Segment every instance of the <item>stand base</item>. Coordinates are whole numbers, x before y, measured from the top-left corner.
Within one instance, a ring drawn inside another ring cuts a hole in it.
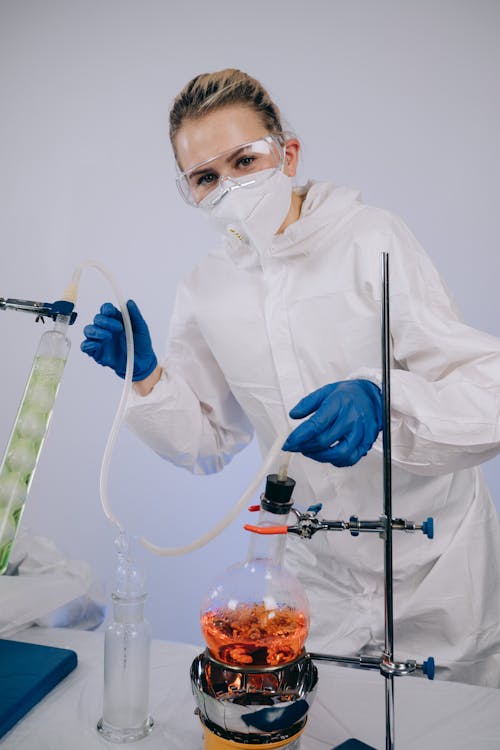
[[[140,727],[130,728],[120,728],[110,725],[101,718],[97,724],[97,730],[107,741],[119,744],[129,743],[137,741],[150,734],[154,725],[153,718],[149,717]]]
[[[347,740],[341,744],[331,750],[377,750],[372,746],[368,745],[361,741],[353,738]]]

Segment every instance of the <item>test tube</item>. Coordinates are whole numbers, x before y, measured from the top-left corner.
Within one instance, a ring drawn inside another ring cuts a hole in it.
[[[6,571],[12,546],[17,532],[43,444],[47,434],[57,394],[71,344],[66,335],[67,328],[70,320],[69,316],[58,315],[52,328],[41,336],[27,383],[0,468],[0,575]]]

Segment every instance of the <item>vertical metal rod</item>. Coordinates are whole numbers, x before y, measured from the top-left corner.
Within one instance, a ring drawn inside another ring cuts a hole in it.
[[[392,750],[395,746],[395,739],[394,735],[395,727],[394,704],[394,676],[385,676],[385,693],[386,715],[386,750]]]
[[[392,505],[391,442],[390,364],[391,353],[390,338],[389,289],[389,253],[382,253],[382,391],[383,413],[383,470],[384,492],[384,512],[385,522],[384,545],[385,603],[385,648],[384,655],[389,661],[393,661],[394,629],[393,598]],[[386,699],[386,750],[394,750],[394,679],[392,675],[384,675],[385,679]]]

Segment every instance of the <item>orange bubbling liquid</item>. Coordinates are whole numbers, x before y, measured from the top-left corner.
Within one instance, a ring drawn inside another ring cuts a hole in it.
[[[278,666],[289,662],[300,656],[308,631],[308,618],[302,611],[285,606],[269,610],[263,603],[243,604],[238,605],[235,609],[222,608],[204,613],[201,618],[201,628],[209,650],[214,658],[229,665],[240,666]]]

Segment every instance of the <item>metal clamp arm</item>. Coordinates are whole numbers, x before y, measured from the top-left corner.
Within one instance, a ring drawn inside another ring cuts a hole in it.
[[[341,656],[314,652],[310,652],[309,655],[313,661],[326,661],[335,663],[341,665],[376,670],[387,676],[405,676],[420,671],[430,680],[433,680],[435,675],[435,667],[434,658],[430,657],[421,664],[418,663],[414,660],[408,660],[404,662],[393,662],[385,652],[382,656],[376,657],[372,657],[363,655],[353,656]]]
[[[351,516],[348,521],[338,520],[328,520],[319,518],[316,513],[309,510],[302,514],[294,508],[291,508],[297,519],[296,524],[289,526],[287,531],[306,539],[311,538],[317,531],[350,531],[352,536],[358,536],[361,532],[378,533],[382,536],[386,533],[386,518],[382,516],[375,520],[361,520],[356,516]],[[433,519],[429,518],[421,524],[401,519],[392,519],[391,526],[392,530],[411,532],[419,530],[431,539],[433,538]]]
[[[37,316],[36,321],[40,320],[44,323],[44,317],[49,317],[55,320],[58,315],[71,317],[69,323],[71,326],[76,320],[77,314],[74,310],[74,304],[65,300],[58,300],[52,303],[48,302],[40,302],[20,299],[0,297],[0,309],[5,310],[13,310],[35,314]]]
[[[25,312],[30,312],[39,316],[49,316],[51,311],[49,303],[45,303],[27,300],[11,298],[0,298],[0,309],[10,309]]]

